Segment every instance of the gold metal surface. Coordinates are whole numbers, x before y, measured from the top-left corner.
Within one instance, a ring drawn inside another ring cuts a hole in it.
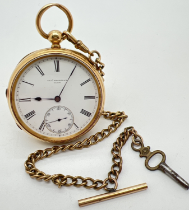
[[[50,32],[49,35],[48,39],[52,44],[51,48],[61,48],[60,44],[62,41],[62,33],[61,32],[57,30],[54,30]]]
[[[42,49],[44,50],[39,50],[30,54],[20,61],[12,75],[8,86],[7,92],[7,96],[9,107],[14,118],[19,127],[38,139],[50,142],[57,143],[67,142],[76,139],[80,137],[89,131],[97,122],[100,117],[104,107],[105,96],[104,85],[101,77],[95,67],[89,62],[87,57],[78,52],[70,50],[64,49]],[[70,58],[78,62],[82,65],[90,72],[94,79],[98,89],[99,99],[99,101],[96,113],[90,123],[83,129],[77,133],[69,136],[63,137],[49,137],[39,134],[30,128],[24,123],[20,117],[16,108],[15,101],[15,91],[16,85],[21,75],[29,65],[30,65],[34,62],[45,57],[49,57],[52,56],[60,56]]]
[[[49,37],[49,35],[45,33],[42,29],[41,24],[41,19],[45,11],[52,7],[53,6],[55,6],[62,10],[66,15],[68,19],[69,23],[69,25],[67,31],[70,32],[72,31],[73,27],[73,19],[71,14],[69,10],[64,6],[60,4],[55,3],[51,3],[46,5],[38,12],[36,19],[36,25],[37,29],[41,36],[45,38],[46,39],[50,38]],[[62,37],[63,40],[67,37],[63,36]]]
[[[141,191],[146,190],[148,187],[146,183],[142,183],[144,184],[141,184],[129,187],[119,190],[116,191],[111,193],[107,193],[103,194],[88,198],[82,199],[78,201],[79,206],[82,207],[88,205],[89,205],[100,202],[111,199],[123,196],[124,195],[126,195],[134,193]]]
[[[95,67],[101,76],[102,78],[105,74],[102,70],[105,66],[105,64],[101,62],[101,56],[99,52],[95,50],[91,51],[89,49],[81,40],[77,40],[72,34],[67,31],[64,31],[63,34],[69,42],[70,42],[75,45],[75,48],[80,50],[85,53],[88,53],[88,59],[91,64],[95,66]],[[94,62],[92,59],[92,56],[94,56],[94,53],[97,54],[98,57],[97,57]]]
[[[118,186],[117,179],[118,178],[115,179],[111,177],[109,180],[109,177],[105,179],[103,183],[106,184],[107,184],[104,188],[105,190],[109,192],[113,190],[116,190]],[[112,184],[114,184],[114,188],[109,188],[107,187],[108,183],[108,181]]]

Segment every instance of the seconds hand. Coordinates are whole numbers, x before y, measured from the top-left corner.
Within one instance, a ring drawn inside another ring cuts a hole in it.
[[[69,77],[63,88],[60,93],[59,96],[60,97],[65,87],[73,73],[77,65],[78,64],[76,64]]]
[[[67,119],[67,117],[53,121],[47,123],[51,123],[59,121],[57,122],[59,122],[64,119]]]

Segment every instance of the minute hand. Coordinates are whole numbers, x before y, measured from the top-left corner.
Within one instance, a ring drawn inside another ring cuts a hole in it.
[[[73,73],[77,65],[78,64],[76,64],[69,77],[67,81],[61,91],[59,95],[60,97],[65,87]]]

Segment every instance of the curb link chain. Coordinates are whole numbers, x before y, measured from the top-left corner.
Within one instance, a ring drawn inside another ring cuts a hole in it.
[[[38,150],[35,152],[30,154],[28,158],[25,163],[25,169],[28,174],[33,178],[40,180],[51,181],[59,187],[64,186],[71,186],[73,185],[77,187],[83,186],[86,188],[93,188],[98,190],[103,188],[108,191],[112,189],[107,188],[108,182],[113,183],[114,181],[116,189],[118,176],[121,171],[122,161],[121,154],[121,150],[122,146],[127,142],[121,142],[126,139],[122,133],[115,143],[113,149],[112,148],[113,159],[112,159],[114,163],[108,175],[108,178],[103,181],[99,179],[95,180],[89,177],[85,178],[81,176],[75,176],[75,177],[68,175],[66,176],[62,174],[58,174],[50,175],[46,174],[35,167],[36,162],[45,158],[50,157],[54,154],[56,154],[61,151],[62,152],[67,150],[71,150],[86,148],[96,144],[109,136],[109,135],[117,130],[125,120],[128,116],[123,112],[114,112],[104,111],[102,114],[105,119],[112,120],[112,124],[109,125],[107,129],[103,129],[101,132],[97,132],[95,135],[91,135],[90,137],[83,140],[84,141],[79,141],[74,144],[71,144],[59,146],[54,146],[51,148],[47,148],[44,150]],[[115,166],[119,166],[119,171],[115,170]],[[110,176],[115,174],[115,179]],[[117,159],[121,160],[118,162],[115,160]],[[125,134],[128,135],[128,130]]]
[[[117,188],[117,182],[120,172],[121,174],[122,168],[122,164],[123,162],[121,154],[121,150],[126,143],[130,136],[132,136],[132,143],[137,146],[139,145],[139,143],[143,142],[143,140],[142,138],[133,127],[128,127],[123,130],[125,131],[121,133],[117,139],[113,144],[113,148],[112,148],[111,152],[113,156],[112,160],[113,164],[109,173],[108,172],[108,176],[107,180],[112,184],[115,184],[114,188],[109,188],[105,187],[105,190],[108,191],[115,191]]]
[[[62,35],[62,38],[64,35],[68,41],[75,45],[75,48],[80,50],[84,52],[84,53],[88,53],[89,55],[89,57],[88,58],[91,64],[94,65],[101,76],[102,78],[105,74],[102,70],[105,66],[105,64],[101,62],[101,56],[99,52],[95,50],[91,51],[89,49],[81,40],[77,40],[72,34],[67,31],[64,31]],[[94,62],[94,60],[92,60],[92,56],[94,56],[94,54],[97,54],[98,57],[97,57]]]

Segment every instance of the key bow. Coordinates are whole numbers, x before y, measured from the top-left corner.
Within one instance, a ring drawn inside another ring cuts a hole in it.
[[[138,140],[135,140],[139,146],[139,148],[136,148],[134,142],[132,142],[131,146],[134,151],[136,151],[140,152],[140,157],[146,157],[145,164],[146,168],[152,171],[157,170],[159,169],[161,164],[165,162],[166,158],[166,156],[164,152],[160,150],[156,150],[152,152],[150,150],[150,146],[145,147],[142,141]],[[149,166],[149,162],[151,158],[155,155],[157,154],[161,154],[162,155],[162,159],[160,163],[157,166],[153,167]]]
[[[168,175],[175,181],[186,189],[188,190],[189,188],[189,183],[187,182],[181,177],[165,163],[166,157],[165,153],[164,152],[160,150],[156,150],[152,152],[150,152],[150,148],[149,146],[145,147],[144,146],[143,142],[139,139],[135,139],[132,143],[131,146],[134,151],[140,152],[140,157],[146,157],[145,164],[145,165],[147,169],[152,171],[156,170],[160,170],[164,173]],[[150,167],[149,165],[149,161],[155,154],[160,154],[162,155],[162,159],[160,163],[156,166],[154,167]]]

